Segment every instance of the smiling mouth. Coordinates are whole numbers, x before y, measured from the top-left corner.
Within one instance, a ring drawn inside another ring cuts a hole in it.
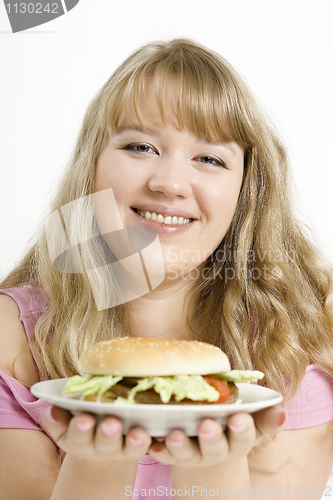
[[[138,210],[140,209],[133,208],[134,211],[140,216],[148,220],[151,220],[156,222],[159,223],[167,225],[186,225],[191,223],[194,219],[190,218],[186,218],[174,216],[164,216],[161,214],[153,212]]]

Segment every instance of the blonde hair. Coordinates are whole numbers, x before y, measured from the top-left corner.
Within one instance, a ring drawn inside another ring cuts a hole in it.
[[[233,367],[261,369],[265,374],[266,384],[291,396],[295,394],[307,365],[314,362],[333,378],[332,346],[332,272],[295,218],[290,201],[288,162],[285,150],[276,133],[238,74],[222,57],[190,40],[176,39],[167,42],[151,43],[139,49],[120,66],[102,88],[88,108],[71,162],[51,208],[52,212],[79,198],[93,193],[96,163],[106,136],[115,132],[120,118],[132,104],[138,120],[143,124],[150,123],[145,98],[147,88],[153,77],[157,90],[157,101],[162,119],[166,120],[164,107],[165,97],[172,88],[179,89],[173,111],[181,127],[208,141],[234,141],[245,149],[244,177],[235,216],[228,231],[220,246],[206,262],[205,280],[198,278],[189,298],[189,325],[197,338],[219,345],[228,355]],[[87,276],[83,273],[59,273],[52,267],[44,233],[18,268],[3,282],[2,286],[18,286],[24,282],[43,287],[51,305],[37,323],[34,352],[39,361],[43,377],[70,376],[77,372],[77,358],[90,345],[103,339],[121,335],[126,324],[126,306],[118,306],[107,310],[97,311]],[[81,220],[73,220],[74,231],[86,223],[81,213]],[[251,337],[254,323],[258,325],[256,336]],[[110,282],[106,281],[103,286],[111,288]]]

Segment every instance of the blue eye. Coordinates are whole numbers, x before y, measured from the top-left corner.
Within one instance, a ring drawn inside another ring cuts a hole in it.
[[[151,146],[147,144],[141,143],[132,143],[125,146],[124,149],[128,151],[131,151],[139,153],[157,153],[156,149]]]
[[[212,164],[216,161],[214,159],[208,156],[203,156],[205,157],[201,157],[200,160],[200,161],[204,163]]]
[[[198,157],[198,160],[203,163],[207,165],[213,165],[213,166],[217,165],[226,168],[226,167],[225,163],[221,160],[217,158],[207,155],[203,156]]]

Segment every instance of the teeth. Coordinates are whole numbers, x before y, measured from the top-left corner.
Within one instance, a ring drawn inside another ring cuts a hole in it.
[[[152,219],[151,220],[168,225],[185,225],[190,223],[191,219],[187,218],[172,216],[174,217],[168,216],[164,217],[163,215],[153,212],[137,210],[137,213],[141,216],[148,220]]]

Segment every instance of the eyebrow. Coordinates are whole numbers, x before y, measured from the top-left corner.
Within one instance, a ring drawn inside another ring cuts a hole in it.
[[[140,125],[136,125],[132,126],[128,125],[128,126],[119,127],[117,130],[115,135],[117,135],[123,133],[127,131],[137,131],[155,136],[160,136],[161,134],[160,132],[154,129],[150,129],[142,126]]]
[[[127,131],[136,131],[154,136],[161,136],[161,132],[157,130],[148,128],[139,124],[137,125],[129,125],[118,128],[115,135],[121,134]],[[233,154],[237,154],[235,150],[232,143],[221,142],[217,141],[209,141],[204,139],[198,138],[198,142],[200,142],[208,146],[222,146],[228,148]]]
[[[206,145],[216,146],[220,146],[225,147],[229,149],[235,154],[236,154],[236,152],[231,142],[226,142],[212,141],[208,141],[204,139],[200,139],[199,137],[198,141],[203,143]]]

